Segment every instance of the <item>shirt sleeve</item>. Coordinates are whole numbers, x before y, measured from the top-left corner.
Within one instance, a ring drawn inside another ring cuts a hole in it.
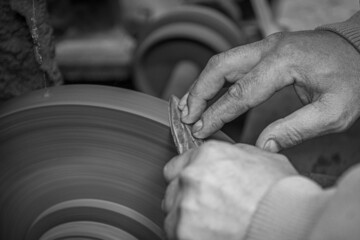
[[[325,30],[333,32],[338,34],[347,40],[360,52],[360,11],[356,12],[351,18],[343,22],[325,25],[316,28],[316,30]]]
[[[358,240],[360,235],[360,164],[344,176],[338,183],[336,187],[324,190],[314,182],[304,177],[298,176],[293,176],[282,179],[271,188],[261,201],[254,215],[247,233],[246,240],[306,240],[325,240],[339,239]]]

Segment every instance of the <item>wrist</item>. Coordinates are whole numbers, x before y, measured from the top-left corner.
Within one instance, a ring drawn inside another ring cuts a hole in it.
[[[343,22],[325,25],[316,28],[316,30],[324,30],[333,32],[341,36],[347,40],[360,52],[360,11],[355,14],[349,19]]]
[[[327,201],[334,192],[331,190],[323,191],[320,186],[310,180],[300,176],[292,176],[281,180],[271,188],[261,201],[253,217],[245,239],[250,240],[261,240],[259,239],[275,240],[290,239],[295,240],[305,239],[314,224],[326,205]]]

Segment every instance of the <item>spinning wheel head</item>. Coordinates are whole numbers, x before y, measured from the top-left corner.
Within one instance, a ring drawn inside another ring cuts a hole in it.
[[[134,66],[134,80],[137,88],[141,91],[167,100],[171,94],[181,97],[191,85],[201,71],[206,65],[211,56],[239,45],[246,43],[246,37],[242,30],[229,19],[222,14],[214,10],[205,7],[191,6],[182,6],[157,17],[151,21],[143,33],[135,53]]]
[[[162,176],[162,168],[169,159],[176,154],[167,121],[167,103],[158,99],[135,92],[116,88],[83,85],[79,86],[71,85],[54,88],[50,88],[48,94],[44,96],[44,90],[37,91],[4,104],[0,111],[0,239],[22,240],[89,239],[163,239],[162,225],[163,215],[160,206],[166,186]],[[222,134],[217,137],[227,139]]]

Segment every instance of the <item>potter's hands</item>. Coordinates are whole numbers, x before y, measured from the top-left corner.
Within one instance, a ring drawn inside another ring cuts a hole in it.
[[[298,96],[305,106],[292,114],[269,125],[260,135],[256,144],[262,148],[274,152],[297,144],[309,138],[333,132],[338,132],[346,129],[358,118],[360,110],[360,55],[354,47],[344,39],[334,33],[326,31],[303,31],[305,32],[282,33],[272,35],[261,41],[249,45],[241,46],[215,56],[210,61],[190,90],[182,99],[179,106],[183,111],[183,123],[196,123],[193,127],[193,132],[196,137],[203,138],[208,136],[222,127],[224,123],[229,122],[249,109],[265,101],[277,91],[288,85],[293,85]],[[232,84],[228,91],[216,102],[205,111],[207,101],[213,98],[226,81]]]
[[[172,159],[164,168],[164,174],[169,183],[163,203],[163,208],[167,215],[165,222],[165,230],[169,239],[204,240],[220,239],[235,240],[243,239],[250,222],[259,202],[269,188],[280,179],[297,173],[284,155],[266,152],[258,148],[243,144],[233,145],[221,142],[210,141],[198,148],[187,152]]]

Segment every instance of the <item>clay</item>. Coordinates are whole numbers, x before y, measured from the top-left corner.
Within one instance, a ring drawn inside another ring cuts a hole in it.
[[[54,41],[52,37],[52,29],[49,23],[45,0],[34,0],[35,10],[35,18],[33,19],[36,24],[36,32],[38,35],[38,43],[34,45],[31,33],[32,28],[33,4],[33,0],[2,0],[0,3],[0,94],[0,102],[33,90],[43,88],[46,86],[60,85],[63,81],[60,72],[54,59],[55,55],[55,48]],[[36,61],[34,46],[38,45],[38,51],[42,57],[42,61]]]

